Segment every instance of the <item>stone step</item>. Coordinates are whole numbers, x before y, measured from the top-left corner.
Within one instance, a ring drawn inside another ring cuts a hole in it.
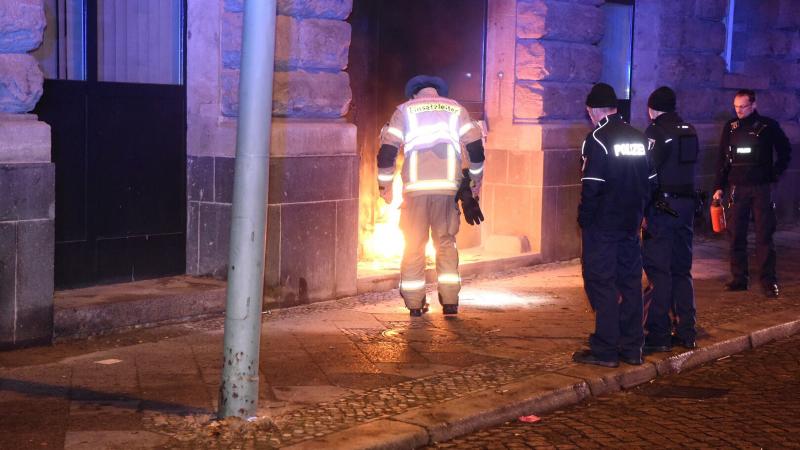
[[[224,314],[226,295],[226,282],[214,279],[182,275],[127,283],[96,286],[79,289],[56,291],[54,298],[54,337],[56,341],[86,337],[174,323],[199,320]],[[510,257],[468,261],[463,262],[459,268],[463,278],[533,265],[541,263],[541,255],[529,253]],[[387,291],[398,287],[400,275],[396,269],[382,273],[358,277],[358,294]],[[429,282],[436,280],[433,268],[427,268],[426,277]]]

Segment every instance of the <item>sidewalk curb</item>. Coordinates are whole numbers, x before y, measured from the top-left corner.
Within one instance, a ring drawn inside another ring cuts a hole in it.
[[[747,326],[748,322],[765,322],[763,316],[741,322],[725,324],[709,331],[710,338],[703,339],[698,348],[670,354],[648,356],[649,361],[639,367],[621,364],[619,368],[613,369],[573,364],[553,371],[526,377],[518,381],[425,408],[419,408],[397,415],[366,423],[319,438],[306,441],[286,448],[293,449],[330,448],[367,449],[408,449],[443,441],[511,420],[521,415],[542,414],[579,403],[587,399],[628,389],[665,375],[678,373],[714,360],[755,348],[775,340],[791,336],[800,332],[800,319],[779,323],[764,324],[755,329]]]

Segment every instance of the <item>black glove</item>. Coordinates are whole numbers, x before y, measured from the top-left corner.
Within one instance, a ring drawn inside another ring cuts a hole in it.
[[[478,199],[474,198],[471,195],[466,198],[462,198],[461,205],[462,209],[465,219],[469,225],[478,225],[485,220],[479,205]]]
[[[473,197],[471,188],[470,187],[470,176],[467,169],[462,169],[463,176],[461,184],[458,191],[457,191],[455,200],[461,202],[461,206],[465,219],[469,225],[475,225],[480,223],[485,220],[478,202],[478,198]]]

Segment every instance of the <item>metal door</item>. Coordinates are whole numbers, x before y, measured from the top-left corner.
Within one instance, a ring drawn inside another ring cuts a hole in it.
[[[186,92],[184,83],[185,5],[184,0],[46,0],[47,28],[44,45],[35,53],[46,74],[43,97],[34,112],[52,127],[52,155],[56,168],[56,216],[55,285],[60,289],[97,284],[129,281],[185,273],[185,170]]]

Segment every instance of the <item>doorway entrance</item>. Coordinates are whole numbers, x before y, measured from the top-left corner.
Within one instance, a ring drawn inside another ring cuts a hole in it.
[[[348,69],[354,98],[348,119],[357,125],[357,144],[361,158],[359,174],[359,269],[366,260],[381,257],[368,247],[373,243],[379,247],[378,252],[387,252],[387,261],[399,267],[398,252],[402,252],[402,246],[395,245],[402,236],[396,224],[400,212],[389,210],[377,196],[376,163],[380,129],[389,119],[396,106],[405,101],[403,90],[408,79],[419,74],[438,75],[448,82],[450,96],[466,107],[474,120],[483,119],[486,26],[487,22],[487,0],[354,0],[350,22],[353,30]],[[458,235],[458,248],[480,245],[479,227],[463,226]],[[392,236],[383,235],[379,225],[386,221],[390,222]],[[377,267],[384,268],[378,259]]]
[[[44,94],[34,113],[52,127],[52,160],[56,165],[55,288],[60,289],[107,283],[124,282],[185,273],[185,225],[186,221],[185,172],[186,167],[185,0],[45,0],[47,24],[42,47],[34,53],[45,73]]]

